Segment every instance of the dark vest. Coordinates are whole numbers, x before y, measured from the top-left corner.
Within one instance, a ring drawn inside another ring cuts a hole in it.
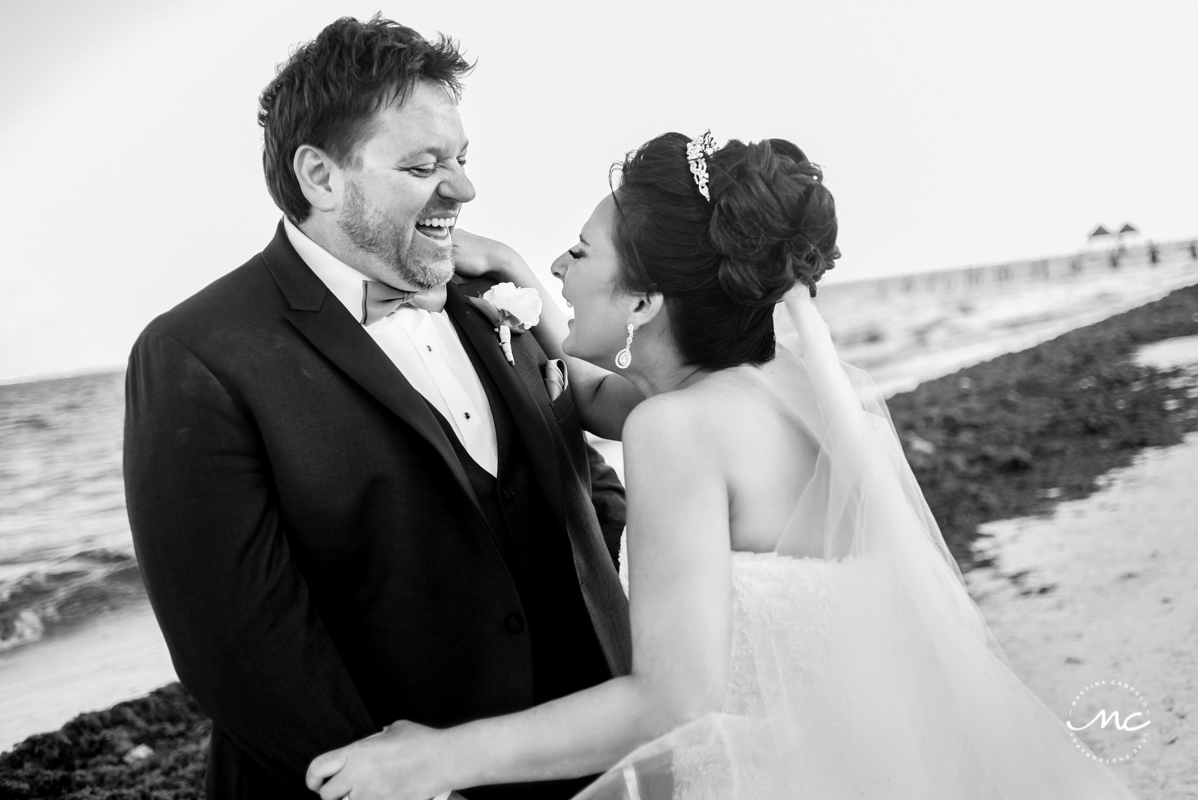
[[[459,337],[481,381],[494,418],[498,449],[498,477],[493,477],[471,458],[446,420],[433,409],[467,475],[487,523],[502,544],[524,606],[524,615],[512,614],[504,622],[511,633],[527,628],[532,648],[534,700],[538,704],[587,688],[612,677],[597,639],[579,587],[567,532],[553,521],[546,498],[540,488],[506,403],[467,337],[459,332]]]
[[[460,339],[484,388],[494,419],[498,450],[498,477],[494,477],[476,463],[462,445],[452,427],[435,408],[429,405],[452,445],[483,511],[484,520],[498,538],[513,574],[524,612],[510,614],[503,623],[513,635],[527,630],[532,652],[534,703],[540,704],[592,686],[612,678],[583,600],[566,531],[555,524],[506,404],[470,342],[458,329]],[[510,796],[542,800],[571,797],[591,781],[595,777],[470,791],[469,797]]]

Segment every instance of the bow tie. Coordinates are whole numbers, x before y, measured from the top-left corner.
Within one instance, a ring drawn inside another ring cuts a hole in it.
[[[389,315],[403,305],[409,305],[431,312],[442,312],[446,299],[446,289],[443,285],[421,292],[400,290],[380,282],[364,280],[362,314],[360,321],[364,326],[369,326]]]

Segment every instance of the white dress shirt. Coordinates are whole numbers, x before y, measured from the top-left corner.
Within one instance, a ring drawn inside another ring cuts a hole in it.
[[[494,421],[485,391],[449,317],[445,312],[431,312],[405,304],[386,317],[365,327],[366,331],[418,392],[444,416],[471,457],[492,476],[497,475],[498,454]],[[361,319],[365,281],[371,279],[343,263],[310,239],[288,220],[284,219],[284,229],[294,249],[356,321]]]

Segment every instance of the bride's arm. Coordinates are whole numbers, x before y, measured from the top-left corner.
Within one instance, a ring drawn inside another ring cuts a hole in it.
[[[521,287],[535,288],[541,297],[542,309],[540,321],[532,330],[537,342],[550,358],[566,361],[572,390],[584,429],[604,438],[620,441],[625,421],[630,411],[645,398],[639,389],[619,375],[582,360],[566,355],[561,344],[569,332],[567,318],[546,288],[520,255],[512,248],[502,243],[461,230],[454,230],[455,268],[463,275],[490,274]]]
[[[309,771],[309,786],[332,799],[351,791],[355,800],[383,796],[422,800],[451,788],[582,776],[607,769],[637,746],[705,712],[721,709],[724,697],[731,646],[728,503],[725,475],[717,457],[696,435],[703,425],[675,395],[662,395],[640,405],[628,419],[624,448],[628,490],[631,622],[634,654],[632,673],[526,711],[440,730],[400,722],[387,732],[318,758]],[[321,787],[321,780],[340,769],[339,773]]]

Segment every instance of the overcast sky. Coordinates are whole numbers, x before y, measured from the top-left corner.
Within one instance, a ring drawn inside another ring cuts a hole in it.
[[[5,168],[0,210],[0,378],[121,365],[135,336],[149,320],[263,249],[280,216],[263,187],[256,97],[291,48],[340,15],[367,17],[376,10],[428,34],[441,30],[458,38],[479,64],[467,83],[462,110],[471,144],[469,171],[479,192],[458,221],[463,227],[511,242],[541,269],[571,243],[607,185],[607,168],[627,150],[668,129],[694,135],[710,126],[717,139],[791,138],[822,166],[840,209],[842,258],[831,278],[842,280],[1065,253],[1079,248],[1093,225],[1133,223],[1160,240],[1198,235],[1198,113],[1195,109],[1198,2],[754,2],[697,3],[611,0],[587,4],[480,1],[420,4],[239,0],[0,0],[0,136]]]

